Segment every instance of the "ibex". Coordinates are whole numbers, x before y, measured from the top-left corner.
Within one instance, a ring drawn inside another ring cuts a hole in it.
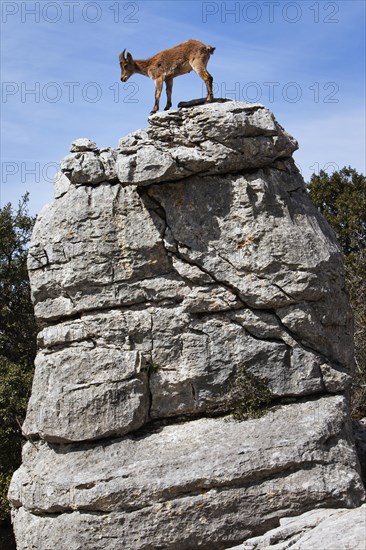
[[[206,102],[211,102],[213,99],[212,86],[213,79],[206,69],[210,56],[216,48],[209,45],[206,45],[199,41],[191,39],[172,48],[164,50],[150,58],[136,61],[128,51],[125,57],[126,48],[119,56],[119,60],[121,69],[121,81],[125,82],[135,73],[141,74],[152,78],[155,82],[155,103],[150,115],[158,111],[163,82],[166,84],[167,102],[165,110],[169,110],[172,105],[171,99],[172,93],[173,79],[178,76],[191,72],[193,69],[204,81],[207,88],[207,95]]]

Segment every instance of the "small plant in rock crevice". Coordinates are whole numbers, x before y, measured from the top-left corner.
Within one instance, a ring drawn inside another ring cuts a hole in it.
[[[235,377],[231,384],[228,396],[228,407],[232,412],[232,417],[236,420],[244,420],[261,417],[266,413],[272,401],[272,393],[268,386],[268,379],[260,379],[252,374],[249,370],[244,367],[240,367],[237,372]]]
[[[155,372],[161,368],[159,364],[154,362],[152,362],[149,366],[150,370],[154,372]]]

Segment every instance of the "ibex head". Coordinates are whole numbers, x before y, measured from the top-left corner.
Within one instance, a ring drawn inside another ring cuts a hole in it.
[[[121,69],[121,76],[120,78],[122,82],[126,82],[131,76],[135,71],[135,66],[134,61],[132,56],[128,51],[127,53],[127,57],[125,57],[125,55],[126,49],[124,49],[119,56],[119,60]]]

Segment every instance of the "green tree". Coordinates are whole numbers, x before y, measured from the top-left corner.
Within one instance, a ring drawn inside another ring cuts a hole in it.
[[[24,419],[33,376],[33,366],[36,350],[36,325],[30,295],[30,287],[26,265],[27,249],[35,219],[28,214],[28,193],[20,201],[16,211],[9,203],[0,209],[0,517],[1,537],[4,532],[4,525],[9,522],[9,507],[6,496],[11,474],[20,466],[22,439],[20,426]]]
[[[354,315],[354,325],[355,355],[356,367],[352,390],[352,412],[355,419],[365,417],[366,415],[366,304],[365,300],[366,294],[366,246],[357,254],[353,254],[347,259],[346,268],[347,285],[350,293],[350,297]]]
[[[334,172],[330,175],[321,170],[318,176],[313,173],[308,187],[310,197],[313,202],[321,211],[336,233],[344,254],[346,257],[350,254],[359,252],[366,246],[366,177],[350,167],[345,167],[338,171]]]
[[[352,389],[352,410],[354,417],[366,416],[366,305],[365,301],[366,291],[366,177],[350,167],[345,167],[331,174],[320,171],[319,175],[312,175],[308,188],[310,198],[323,214],[336,233],[345,257],[346,278],[355,320],[355,352],[356,366]]]
[[[35,326],[33,308],[30,298],[30,289],[26,263],[27,259],[27,247],[35,220],[35,218],[29,216],[27,207],[28,199],[28,193],[19,202],[18,209],[14,212],[11,204],[5,205],[0,211],[0,355],[13,363],[25,363],[32,366],[34,360],[36,348],[35,339]]]

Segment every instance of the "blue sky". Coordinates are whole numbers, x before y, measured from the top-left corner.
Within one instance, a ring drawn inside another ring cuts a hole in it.
[[[246,101],[259,101],[271,109],[282,126],[299,141],[300,149],[295,155],[295,159],[306,180],[322,167],[329,171],[348,164],[365,174],[365,0],[345,0],[330,2],[325,0],[216,2],[143,0],[137,2],[109,0],[98,1],[74,0],[9,1],[1,0],[1,71],[2,87],[1,110],[1,206],[10,201],[15,205],[26,189],[30,194],[30,211],[36,214],[44,204],[52,200],[52,178],[60,161],[68,152],[71,141],[82,136],[96,141],[99,146],[116,146],[119,138],[134,130],[147,127],[147,117],[154,100],[154,82],[137,74],[124,84],[119,81],[118,53],[125,47],[137,58],[145,58],[193,37],[217,48],[207,67],[214,77],[215,95]],[[198,76],[192,73],[175,79],[173,91],[173,108],[180,101],[204,96],[204,89]]]

